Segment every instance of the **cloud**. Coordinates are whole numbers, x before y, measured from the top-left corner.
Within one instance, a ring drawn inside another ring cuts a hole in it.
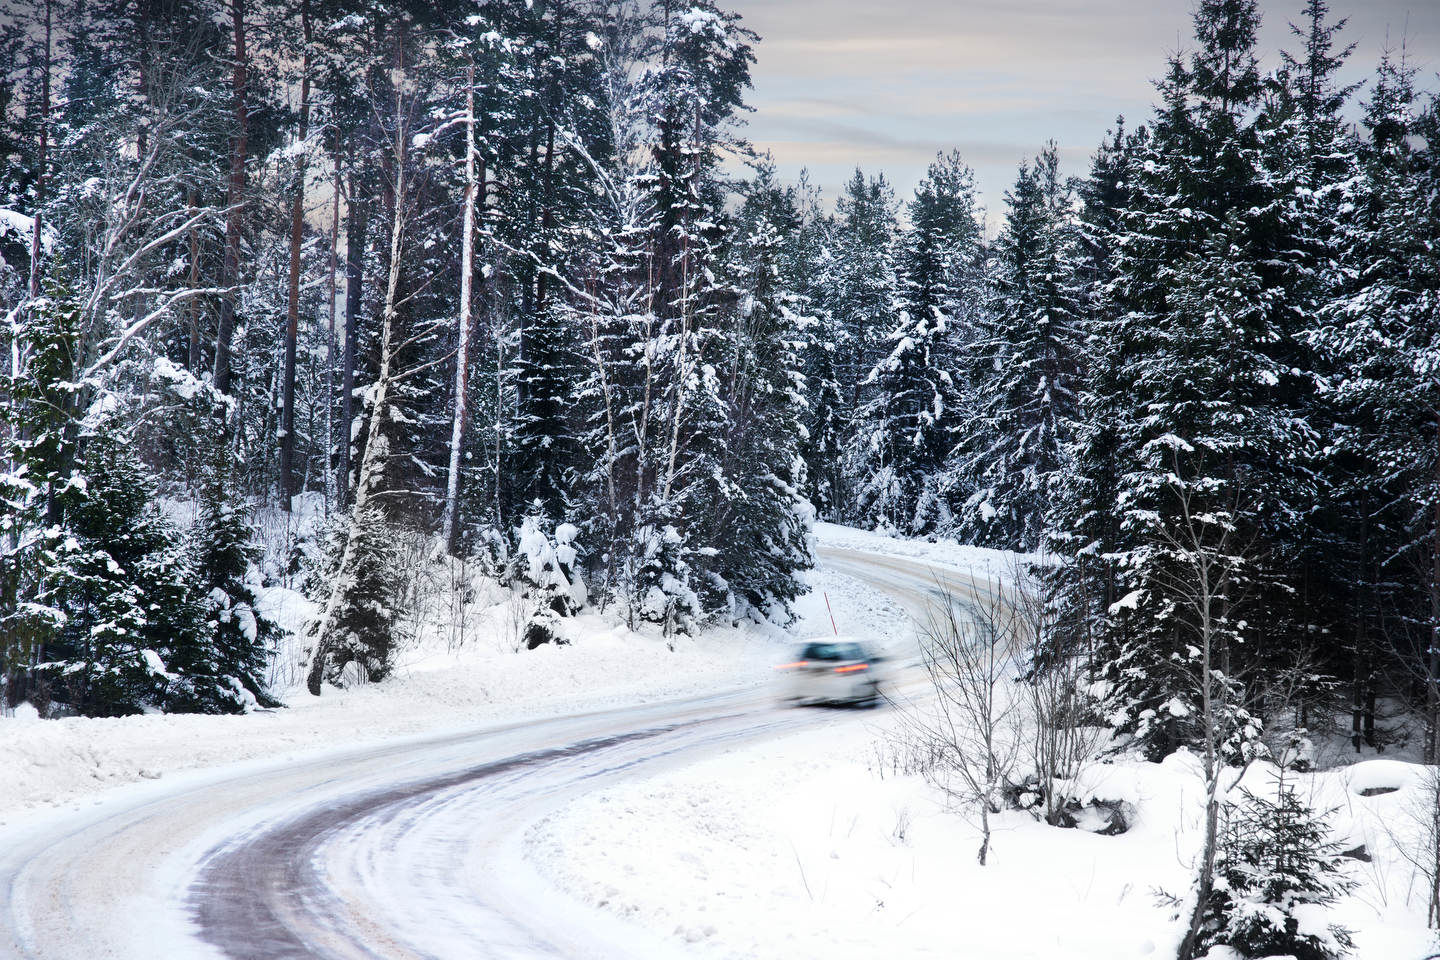
[[[749,133],[761,147],[771,148],[784,175],[808,165],[823,186],[833,174],[837,185],[856,163],[886,171],[901,196],[911,191],[937,150],[958,146],[975,169],[989,206],[997,209],[1019,163],[1053,137],[1060,141],[1067,174],[1084,173],[1088,154],[1120,112],[1133,124],[1149,120],[1154,97],[1153,80],[1163,74],[1167,56],[1190,43],[1192,0],[888,0],[729,0],[763,38],[757,50]],[[1405,30],[1409,56],[1427,70],[1440,60],[1440,4],[1430,0],[1332,0],[1333,15],[1351,18],[1343,37],[1360,43],[1345,79],[1365,79],[1373,68],[1389,26],[1393,45]],[[1286,21],[1300,19],[1303,0],[1262,0],[1262,47],[1271,66],[1283,46],[1293,46]]]

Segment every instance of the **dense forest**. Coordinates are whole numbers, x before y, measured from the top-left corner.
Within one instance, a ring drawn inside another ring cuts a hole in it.
[[[265,679],[277,629],[255,606],[263,576],[303,579],[320,610],[309,632],[309,689],[387,676],[402,598],[394,548],[403,531],[531,590],[536,643],[552,622],[588,606],[678,637],[720,620],[787,620],[817,517],[917,537],[946,537],[1033,554],[1057,619],[1034,664],[1084,657],[1113,724],[1155,757],[1197,739],[1218,676],[1235,721],[1350,717],[1356,743],[1384,744],[1387,702],[1399,698],[1425,719],[1426,759],[1436,757],[1440,655],[1440,112],[1399,45],[1359,88],[1337,79],[1353,49],[1323,0],[1266,14],[1293,20],[1290,42],[1262,73],[1254,0],[1199,0],[1189,49],[1168,60],[1152,116],[1107,132],[1085,177],[1064,177],[1053,142],[1020,165],[992,235],[964,157],[942,153],[908,199],[860,169],[831,203],[805,182],[786,183],[742,135],[758,36],[709,0],[24,0],[0,26],[0,424],[0,661],[6,700],[99,715],[146,709],[228,711],[274,700]],[[252,519],[261,510],[324,516],[278,570],[259,567]],[[1219,572],[1197,607],[1194,571]]]

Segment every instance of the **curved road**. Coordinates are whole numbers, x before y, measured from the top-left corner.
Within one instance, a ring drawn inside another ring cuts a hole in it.
[[[297,763],[251,764],[135,787],[85,813],[65,812],[0,834],[0,959],[55,960],[228,958],[232,960],[427,958],[658,958],[682,955],[682,948],[573,900],[542,881],[521,853],[528,827],[572,798],[621,777],[694,760],[731,745],[826,721],[824,712],[776,709],[768,691],[753,690],[394,742]],[[904,558],[822,547],[825,565],[889,593],[913,614],[923,609],[941,585],[962,593],[988,592],[987,585]]]

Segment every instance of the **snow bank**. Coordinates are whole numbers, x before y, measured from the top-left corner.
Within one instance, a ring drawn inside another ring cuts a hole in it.
[[[835,710],[823,727],[586,797],[534,827],[525,842],[544,875],[582,899],[670,937],[694,956],[762,960],[815,956],[847,960],[971,956],[997,960],[1153,960],[1174,955],[1182,930],[1156,891],[1188,892],[1203,822],[1203,791],[1195,757],[1178,754],[1161,764],[1126,760],[1094,768],[1086,784],[1091,795],[1133,803],[1140,816],[1119,837],[1053,828],[1015,811],[994,817],[990,865],[978,866],[979,825],[917,776],[895,776],[881,746],[897,719]],[[1418,841],[1405,827],[1405,807],[1417,803],[1422,768],[1397,763],[1383,774],[1366,770],[1307,775],[1297,784],[1322,811],[1355,794],[1355,783],[1404,781],[1398,792],[1355,800],[1331,814],[1337,838],[1374,858],[1350,864],[1360,888],[1321,918],[1355,930],[1358,959],[1420,960],[1433,938],[1425,923],[1424,886],[1401,849]],[[1273,770],[1256,766],[1243,785],[1258,791],[1273,787]]]
[[[1009,583],[1028,564],[1044,561],[1040,554],[1024,554],[963,544],[952,539],[922,540],[901,539],[842,525],[821,522],[814,525],[816,541],[821,548],[847,549],[920,560],[932,565]]]
[[[773,638],[742,630],[717,631],[669,651],[662,639],[634,634],[590,616],[576,624],[571,645],[514,653],[476,644],[451,652],[419,651],[385,683],[343,691],[328,689],[317,699],[295,688],[283,694],[289,708],[240,716],[152,715],[109,719],[75,718],[31,722],[0,718],[0,818],[27,808],[63,803],[85,793],[170,772],[261,757],[295,754],[314,748],[355,745],[384,738],[625,704],[655,701],[767,682],[777,647]]]
[[[694,640],[678,639],[673,650],[656,632],[632,632],[591,613],[564,622],[569,644],[524,651],[515,641],[519,610],[504,593],[497,602],[472,604],[459,615],[447,610],[438,591],[422,611],[414,642],[403,651],[394,676],[383,683],[342,691],[329,688],[317,699],[301,687],[303,642],[292,636],[272,681],[288,708],[239,716],[152,715],[110,719],[71,718],[30,722],[0,716],[0,820],[31,808],[63,804],[105,788],[180,771],[262,757],[295,756],[320,748],[361,744],[388,738],[682,697],[769,684],[773,666],[798,638],[830,630],[821,593],[801,597],[791,631],[759,625],[710,629]],[[260,610],[296,636],[313,613],[314,605],[292,589],[270,585],[260,594]],[[895,614],[884,600],[852,593],[842,598],[827,579],[838,616],[877,627]]]

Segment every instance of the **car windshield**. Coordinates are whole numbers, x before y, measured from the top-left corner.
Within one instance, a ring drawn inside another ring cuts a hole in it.
[[[852,643],[815,643],[807,646],[802,655],[802,659],[807,660],[832,661],[855,660],[865,659],[864,653],[858,644]]]

